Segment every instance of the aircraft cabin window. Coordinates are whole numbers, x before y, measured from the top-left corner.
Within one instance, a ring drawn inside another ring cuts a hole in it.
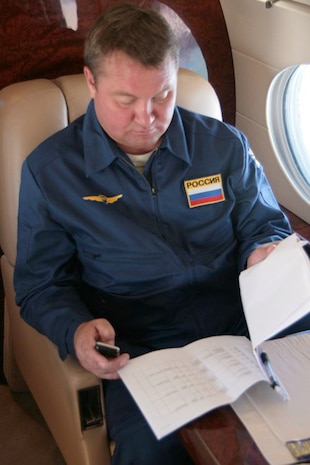
[[[191,31],[175,11],[163,3],[158,1],[154,1],[151,6],[154,9],[161,13],[172,27],[178,39],[180,47],[180,66],[194,71],[200,74],[208,80],[208,76],[207,65],[203,56],[202,52]]]
[[[282,70],[272,81],[267,97],[267,125],[275,152],[286,175],[299,193],[310,203],[310,133],[309,129],[310,115],[310,64],[300,64]]]
[[[207,79],[208,79],[208,75],[207,66],[201,50],[196,41],[191,31],[174,10],[163,3],[158,1],[154,1],[151,6],[154,9],[160,12],[171,25],[172,25],[180,44],[180,66],[197,72]],[[78,31],[78,17],[77,0],[60,0],[61,10],[67,27],[75,31]]]

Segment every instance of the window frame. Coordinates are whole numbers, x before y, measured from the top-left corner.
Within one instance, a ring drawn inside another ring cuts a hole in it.
[[[290,135],[291,131],[287,129],[288,121],[287,116],[290,113],[287,108],[287,101],[292,98],[288,95],[288,90],[292,78],[302,64],[297,64],[284,69],[278,73],[272,81],[267,94],[266,113],[267,127],[273,148],[276,156],[287,178],[293,187],[304,200],[310,204],[310,179],[306,178],[302,172],[301,165],[294,151]]]

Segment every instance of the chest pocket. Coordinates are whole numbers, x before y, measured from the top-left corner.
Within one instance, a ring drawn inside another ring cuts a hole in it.
[[[128,251],[119,251],[112,248],[103,252],[94,248],[83,248],[80,259],[84,270],[86,270],[83,279],[89,284],[110,294],[117,295],[137,296],[143,294],[150,294],[165,290],[171,289],[174,285],[174,281],[175,277],[178,273],[178,265],[165,253],[139,253]]]

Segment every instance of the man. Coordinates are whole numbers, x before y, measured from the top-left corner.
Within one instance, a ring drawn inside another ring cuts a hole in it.
[[[20,198],[18,253],[15,278],[16,294],[23,318],[57,344],[62,359],[69,353],[77,357],[82,366],[105,380],[105,400],[109,434],[116,444],[112,465],[191,464],[189,458],[175,433],[158,442],[118,377],[118,371],[131,357],[160,348],[184,345],[199,338],[220,334],[247,334],[238,288],[238,275],[243,268],[264,259],[278,241],[290,234],[290,226],[279,208],[261,167],[254,157],[244,136],[235,129],[218,121],[175,107],[179,49],[175,36],[164,19],[157,12],[138,6],[126,4],[116,6],[101,16],[90,32],[85,45],[85,75],[92,99],[85,115],[41,144],[27,159],[23,168]],[[94,348],[97,340],[121,346],[122,355],[113,360],[100,355]],[[201,188],[197,198],[197,185]]]

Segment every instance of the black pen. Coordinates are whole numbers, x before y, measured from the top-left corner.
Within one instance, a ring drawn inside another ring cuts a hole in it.
[[[260,357],[266,373],[268,377],[271,387],[281,395],[284,400],[288,400],[289,396],[287,392],[281,385],[272,367],[268,356],[266,352],[262,351],[261,353],[260,351]]]

